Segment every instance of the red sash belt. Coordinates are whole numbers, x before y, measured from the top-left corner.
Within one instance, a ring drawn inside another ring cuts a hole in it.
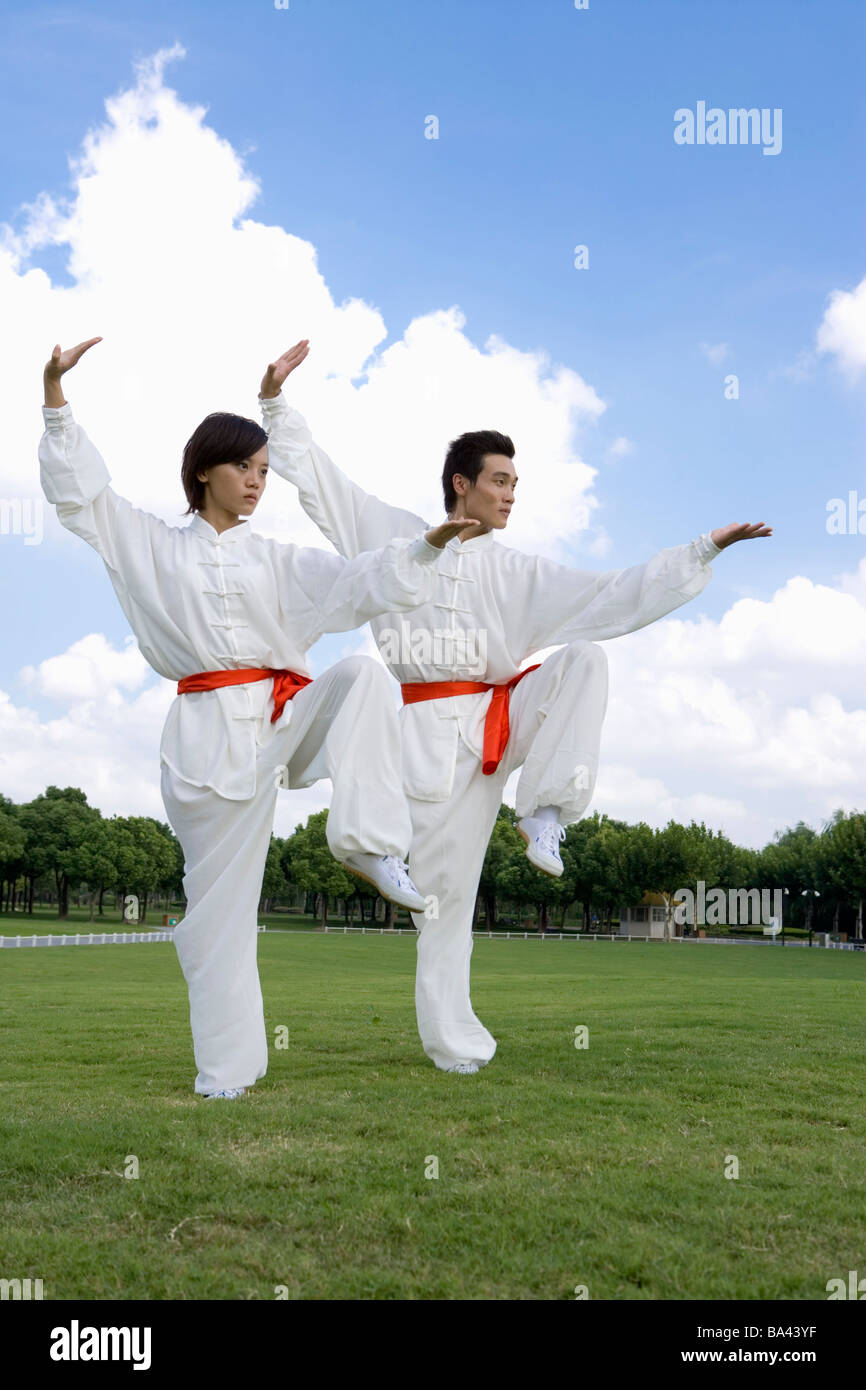
[[[312,678],[285,669],[269,668],[241,668],[207,671],[188,676],[178,681],[177,694],[207,690],[223,686],[255,682],[273,677],[274,683],[273,693],[274,709],[270,722],[276,722],[282,713],[286,703],[294,697],[300,689],[311,683]]]
[[[453,681],[406,683],[401,686],[404,704],[458,695],[480,693],[492,690],[493,694],[485,721],[484,731],[482,771],[484,775],[492,775],[498,768],[507,744],[510,730],[509,719],[510,692],[523,677],[539,667],[538,663],[520,672],[503,684],[466,681]]]

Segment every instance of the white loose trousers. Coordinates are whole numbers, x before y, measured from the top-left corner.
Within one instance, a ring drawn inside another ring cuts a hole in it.
[[[185,855],[186,914],[175,930],[175,943],[189,993],[190,1017],[197,1073],[194,1090],[205,1095],[226,1088],[251,1086],[267,1072],[267,1040],[257,961],[257,916],[279,785],[308,785],[319,778],[330,778],[334,788],[327,823],[328,846],[339,860],[356,851],[405,858],[412,830],[402,787],[397,719],[384,669],[372,659],[358,655],[339,662],[294,696],[291,721],[257,751],[255,795],[245,800],[230,799],[179,778],[168,764],[162,764],[161,787],[166,813]]]
[[[415,993],[417,1022],[423,1049],[437,1067],[447,1070],[459,1062],[489,1062],[496,1051],[496,1041],[474,1012],[469,994],[473,915],[484,858],[509,774],[523,764],[516,792],[516,814],[521,818],[548,804],[560,808],[563,825],[579,820],[592,798],[598,770],[600,737],[608,699],[607,655],[599,644],[578,640],[552,654],[511,691],[509,712],[510,736],[501,764],[495,773],[486,777],[476,753],[463,742],[459,745],[452,793],[446,801],[408,800],[413,823],[409,868],[420,894],[434,896],[427,914],[412,914],[419,933]]]

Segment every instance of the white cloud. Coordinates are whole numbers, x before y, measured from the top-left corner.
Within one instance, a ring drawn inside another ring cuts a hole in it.
[[[0,248],[0,298],[15,329],[0,341],[0,369],[11,398],[33,402],[43,364],[57,340],[66,346],[94,335],[104,338],[64,381],[76,417],[105,456],[117,491],[173,524],[185,524],[179,465],[183,444],[199,420],[216,408],[256,416],[258,385],[267,362],[301,337],[311,338],[311,354],[284,390],[307,416],[319,443],[366,488],[436,521],[444,512],[439,479],[447,443],[465,430],[494,427],[512,435],[517,449],[522,499],[507,533],[510,544],[562,555],[597,505],[591,491],[595,474],[576,450],[576,434],[606,409],[596,393],[575,371],[554,364],[541,352],[520,351],[494,334],[480,347],[470,339],[460,307],[451,306],[412,319],[399,340],[376,352],[389,334],[380,312],[357,297],[336,306],[309,242],[248,216],[260,190],[236,152],[205,123],[206,109],[186,104],[162,81],[167,61],[184,55],[177,45],[138,66],[136,84],[106,102],[107,122],[86,136],[67,200],[40,195]],[[324,544],[287,485],[274,477],[256,515],[256,529],[290,540]],[[10,496],[20,471],[17,460],[34,454],[40,419],[34,408],[16,413],[0,465],[0,487]],[[43,246],[68,246],[72,287],[58,287],[29,262]],[[560,503],[552,517],[548,499],[553,493]],[[49,515],[47,534],[58,529]]]
[[[866,710],[863,706],[862,672],[866,655],[866,569],[856,582],[849,577],[838,590],[796,575],[766,601],[744,599],[733,604],[718,622],[689,614],[690,604],[666,621],[604,645],[610,661],[611,695],[602,741],[602,765],[596,802],[614,815],[661,824],[670,816],[686,820],[703,798],[709,822],[743,843],[763,844],[774,830],[802,818],[818,826],[840,805],[852,809],[862,803],[866,772]],[[736,563],[735,552],[717,559],[713,566]]]
[[[109,698],[120,690],[134,690],[141,686],[152,672],[130,633],[123,652],[117,652],[102,634],[92,633],[76,641],[61,655],[44,660],[37,667],[25,666],[20,673],[21,682],[32,689],[35,694],[76,700]]]
[[[853,573],[847,573],[839,576],[839,587],[842,592],[853,595],[862,605],[866,606],[866,556],[859,561],[858,569]]]
[[[819,352],[835,354],[842,368],[848,376],[853,378],[866,368],[866,276],[852,291],[834,290],[830,296],[830,302],[817,333],[817,347]]]
[[[584,564],[586,559],[601,561],[609,552],[612,546],[612,540],[605,527],[597,522],[591,529],[588,539],[581,544],[580,551],[580,563]],[[600,568],[608,567],[601,564]]]
[[[715,366],[719,366],[724,361],[728,354],[729,348],[728,343],[709,344],[702,341],[699,345],[700,350],[710,363]]]
[[[768,379],[773,380],[779,377],[786,377],[798,383],[806,382],[814,375],[818,361],[818,355],[810,349],[803,349],[797,355],[793,362],[771,369],[768,373]]]
[[[79,786],[105,816],[140,814],[166,819],[159,789],[158,749],[162,725],[175,691],[173,683],[159,678],[140,691],[143,680],[153,674],[133,645],[117,651],[102,634],[89,634],[62,653],[19,673],[22,682],[34,695],[57,704],[63,712],[43,718],[36,709],[0,690],[0,778],[5,794],[22,803],[42,793],[48,784]]]
[[[616,438],[610,446],[608,453],[615,457],[621,457],[626,456],[632,453],[634,448],[633,444],[624,435]]]

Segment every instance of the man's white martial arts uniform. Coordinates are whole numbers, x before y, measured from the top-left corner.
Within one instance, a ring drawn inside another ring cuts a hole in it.
[[[412,828],[401,782],[399,729],[387,675],[373,658],[359,656],[340,662],[291,698],[275,723],[274,679],[178,694],[169,709],[160,744],[161,786],[167,814],[184,851],[187,911],[174,936],[188,987],[199,1094],[252,1085],[267,1070],[267,1046],[256,958],[257,914],[278,786],[305,787],[324,777],[334,782],[327,826],[328,845],[339,860],[355,852],[406,857]],[[386,610],[408,610],[433,593],[435,564],[443,555],[416,530],[412,541],[394,540],[350,562],[326,551],[260,537],[246,522],[219,533],[197,513],[185,527],[173,527],[115,494],[103,458],[76,422],[69,405],[43,409],[45,428],[39,450],[42,489],[65,528],[84,538],[100,555],[144,657],[158,673],[174,682],[200,672],[267,667],[309,676],[304,654],[324,632],[349,630]]]
[[[613,638],[652,623],[699,594],[711,578],[709,560],[720,552],[707,534],[688,544],[663,550],[645,564],[606,572],[577,570],[501,545],[490,532],[464,541],[452,539],[436,572],[436,596],[407,616],[387,614],[371,623],[381,654],[400,684],[465,681],[501,684],[513,679],[530,654],[545,647],[567,644],[518,682],[510,697],[510,737],[497,771],[485,776],[482,766],[484,727],[493,692],[452,695],[404,705],[401,711],[404,779],[414,827],[408,866],[419,892],[438,899],[438,917],[412,914],[419,932],[416,983],[417,1020],[424,1051],[439,1068],[448,1069],[461,1062],[489,1062],[497,1042],[473,1012],[469,991],[472,919],[483,860],[509,773],[522,764],[515,805],[520,819],[547,805],[560,808],[563,826],[579,820],[591,800],[596,779],[601,729],[607,702],[607,657],[595,640]],[[410,512],[390,506],[353,483],[314,442],[302,416],[281,396],[261,401],[272,469],[297,486],[303,507],[341,554],[349,557],[393,537],[417,534],[423,520]]]

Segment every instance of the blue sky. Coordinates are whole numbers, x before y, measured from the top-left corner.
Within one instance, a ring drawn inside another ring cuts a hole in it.
[[[717,621],[743,595],[766,600],[794,574],[828,585],[858,566],[864,538],[826,534],[826,502],[857,487],[865,495],[863,382],[844,373],[834,354],[815,354],[815,339],[832,291],[852,291],[864,275],[864,83],[866,8],[852,0],[817,5],[733,0],[727,4],[592,0],[585,12],[562,0],[420,4],[297,0],[284,12],[267,3],[25,5],[6,2],[0,22],[4,79],[0,86],[0,220],[18,227],[21,207],[42,192],[69,193],[67,165],[88,129],[104,121],[104,99],[129,84],[133,61],[180,41],[187,55],[168,75],[182,102],[207,106],[206,123],[233,146],[262,187],[249,215],[311,241],[335,302],[358,296],[382,313],[393,343],[414,316],[458,304],[476,345],[495,333],[520,350],[541,350],[584,377],[608,407],[577,436],[581,458],[599,470],[593,489],[611,546],[602,559],[581,559],[591,569],[625,566],[731,520],[763,520],[775,526],[774,539],[738,545],[719,559],[699,610]],[[0,549],[0,581],[15,595],[0,663],[0,685],[14,691],[19,667],[58,652],[80,631],[100,630],[118,645],[128,629],[96,556],[8,543]],[[675,109],[707,106],[783,109],[783,150],[767,157],[758,146],[678,146],[673,139]],[[69,283],[61,247],[32,254],[57,283]],[[438,141],[419,140],[419,125],[430,112],[441,121]],[[589,246],[590,269],[575,270],[571,253],[578,242]],[[739,377],[739,400],[725,400],[722,379],[731,371]],[[709,361],[700,344],[728,346],[722,361]],[[39,398],[35,393],[30,409],[35,463]],[[610,444],[623,436],[632,452],[611,457]],[[532,457],[532,440],[517,439],[518,459]]]

